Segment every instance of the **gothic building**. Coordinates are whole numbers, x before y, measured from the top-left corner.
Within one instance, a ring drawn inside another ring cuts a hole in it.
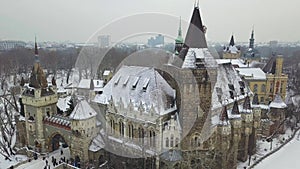
[[[35,47],[35,60],[29,84],[24,84],[21,101],[24,106],[24,115],[17,123],[18,131],[25,130],[26,134],[24,139],[19,131],[17,136],[20,146],[26,146],[39,152],[50,152],[59,148],[61,143],[70,147],[72,162],[76,167],[84,167],[91,166],[101,168],[204,168],[230,169],[237,168],[238,161],[246,161],[250,155],[255,153],[257,136],[264,134],[261,129],[268,124],[261,125],[262,114],[270,119],[269,131],[280,129],[283,133],[282,123],[285,113],[284,104],[280,98],[275,98],[269,111],[263,114],[256,95],[252,101],[253,93],[234,68],[231,63],[216,62],[208,48],[205,35],[206,29],[202,22],[199,6],[195,5],[185,39],[182,38],[181,25],[179,28],[174,55],[170,57],[168,62],[159,68],[136,66],[123,66],[117,70],[110,80],[105,85],[101,85],[101,90],[94,91],[100,83],[94,80],[84,80],[78,88],[78,96],[75,108],[70,113],[58,112],[56,106],[58,97],[55,80],[50,84],[48,83],[38,58],[37,43]],[[230,46],[234,46],[233,37]]]
[[[102,93],[95,96],[94,102],[98,104],[100,111],[97,118],[101,119],[102,129],[90,146],[90,158],[96,162],[96,166],[106,166],[117,168],[226,168],[236,168],[238,160],[245,161],[255,152],[256,138],[260,127],[261,113],[260,107],[253,108],[251,103],[252,93],[247,84],[243,81],[230,63],[217,63],[208,50],[205,34],[206,29],[202,23],[199,7],[195,6],[184,43],[180,27],[176,42],[175,53],[168,63],[158,70],[150,67],[122,66],[104,88]]]

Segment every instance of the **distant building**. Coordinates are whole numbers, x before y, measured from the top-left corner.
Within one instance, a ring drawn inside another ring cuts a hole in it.
[[[248,84],[252,92],[253,92],[258,95],[259,102],[264,104],[268,104],[272,101],[274,100],[276,94],[279,94],[284,100],[286,96],[286,91],[288,76],[282,72],[283,60],[282,56],[278,56],[276,57],[272,57],[268,62],[263,69],[257,68],[252,68],[246,67],[248,68],[241,67],[237,69],[239,73]]]
[[[260,61],[261,59],[261,57],[258,51],[255,49],[254,44],[255,41],[254,36],[254,30],[252,30],[251,36],[249,40],[249,47],[246,52],[245,52],[243,56],[247,63],[251,63],[253,61]]]
[[[16,48],[24,48],[26,44],[25,42],[21,41],[5,40],[7,41],[0,41],[0,50],[10,50]]]
[[[154,37],[150,37],[152,38],[148,39],[148,46],[153,47],[163,46],[164,44],[164,36],[163,36],[160,34]]]
[[[230,42],[228,47],[224,46],[223,55],[223,59],[236,59],[240,58],[241,54],[240,48],[236,47],[235,44],[234,40],[234,36],[232,34]]]
[[[98,42],[100,47],[106,47],[110,46],[110,43],[111,39],[110,35],[101,35],[99,36],[98,37]]]

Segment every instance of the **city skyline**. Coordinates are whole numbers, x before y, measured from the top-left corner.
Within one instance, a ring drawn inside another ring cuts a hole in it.
[[[9,39],[15,40],[32,41],[34,36],[38,36],[39,41],[63,41],[86,42],[98,29],[110,24],[113,21],[119,21],[123,18],[129,17],[135,15],[142,15],[145,13],[157,13],[170,16],[176,18],[168,24],[163,23],[162,32],[168,31],[170,36],[176,37],[177,33],[180,15],[184,23],[188,23],[191,15],[190,11],[194,6],[194,0],[186,1],[172,0],[158,1],[160,0],[146,1],[131,0],[126,2],[120,1],[107,2],[92,0],[84,2],[77,0],[66,0],[62,2],[57,0],[52,1],[48,0],[43,2],[35,0],[21,1],[9,1],[3,0],[0,9],[0,27],[1,25],[0,39],[4,40]],[[200,10],[204,25],[208,27],[207,36],[207,40],[217,42],[228,42],[233,33],[237,42],[248,42],[253,25],[255,30],[255,42],[267,42],[273,40],[289,42],[299,41],[300,32],[296,31],[300,29],[300,25],[293,21],[300,17],[300,12],[296,9],[300,2],[293,0],[287,2],[276,0],[266,0],[262,2],[258,0],[246,1],[232,0],[224,2],[219,0],[206,1],[202,0],[200,2]],[[118,41],[124,37],[118,35],[114,35],[115,30],[106,34],[110,34],[113,42]],[[184,36],[187,30],[187,24],[183,23],[182,27]],[[157,25],[152,26],[157,28]]]

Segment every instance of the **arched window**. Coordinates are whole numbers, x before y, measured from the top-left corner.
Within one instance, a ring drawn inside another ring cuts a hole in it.
[[[200,147],[200,140],[198,136],[195,136],[191,142],[192,142],[192,146],[196,147]]]
[[[129,123],[128,126],[128,136],[129,138],[133,138],[134,136],[134,131],[133,124]]]
[[[258,85],[256,84],[254,84],[253,92],[257,92],[258,90]]]
[[[115,124],[113,119],[111,119],[110,122],[110,128],[111,134],[114,134],[115,130]]]
[[[261,92],[266,92],[266,86],[267,85],[263,84],[261,86]]]
[[[165,143],[165,147],[169,147],[169,138],[167,136]]]
[[[174,147],[174,137],[175,136],[171,135],[170,142],[170,147]]]
[[[150,146],[155,147],[155,131],[151,130],[150,129],[149,135],[150,137],[149,138]]]
[[[121,121],[119,121],[119,134],[120,136],[124,136],[124,123]]]
[[[139,127],[138,130],[139,137],[139,141],[140,143],[144,143],[144,129],[141,127]]]

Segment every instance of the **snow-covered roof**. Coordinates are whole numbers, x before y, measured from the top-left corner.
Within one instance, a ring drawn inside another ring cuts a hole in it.
[[[103,73],[103,76],[107,76],[111,73],[110,72],[109,70],[105,70]]]
[[[66,109],[69,109],[70,105],[69,107],[69,101],[71,100],[71,96],[68,96],[64,98],[59,98],[57,104],[56,104],[59,109],[64,112],[68,110]]]
[[[81,79],[81,80],[78,85],[77,88],[84,89],[90,89],[90,85],[91,79]],[[94,88],[103,88],[104,84],[103,86],[103,80],[93,80],[94,86]]]
[[[99,133],[92,141],[89,147],[89,150],[93,152],[96,152],[105,147],[105,143],[101,134]]]
[[[274,99],[270,104],[269,107],[272,108],[286,108],[287,106],[283,101],[280,95],[278,94],[277,93]]]
[[[245,79],[261,80],[266,80],[266,74],[261,70],[263,69],[257,68],[237,68],[236,70],[238,71],[240,75],[245,77]]]
[[[152,106],[156,114],[162,114],[170,109],[171,109],[170,104],[167,100],[174,100],[176,92],[157,71],[153,68],[148,67],[128,66],[122,66],[119,70],[108,83],[103,89],[103,93],[95,96],[94,101],[98,103],[107,104],[112,99],[115,105],[118,105],[122,104],[126,109],[129,105],[133,105],[133,109],[144,108],[145,112],[149,112]]]
[[[206,68],[207,67],[216,67],[217,65],[216,61],[215,60],[208,49],[209,48],[189,48],[184,60],[182,67],[183,68],[197,68],[197,60],[202,60],[202,61]]]
[[[227,105],[228,104],[233,103],[235,99],[239,100],[244,99],[247,93],[248,93],[249,95],[250,91],[248,88],[246,83],[244,83],[238,74],[232,66],[231,64],[220,64],[217,69],[217,80],[214,88],[212,94],[212,109],[220,108],[223,104]],[[231,92],[233,93],[234,99],[231,98]],[[240,89],[243,88],[244,92]]]
[[[57,93],[66,93],[67,91],[64,87],[60,85],[59,87],[58,85]]]
[[[83,120],[91,118],[97,115],[96,111],[92,108],[86,100],[83,100],[79,102],[75,107],[73,111],[70,115],[70,118],[74,120]]]
[[[232,46],[231,44],[229,47],[225,48],[224,52],[232,53],[235,54],[239,53],[239,49],[234,45]]]
[[[234,67],[245,68],[249,66],[241,59],[216,59],[216,61],[218,64],[222,64],[231,63]]]

